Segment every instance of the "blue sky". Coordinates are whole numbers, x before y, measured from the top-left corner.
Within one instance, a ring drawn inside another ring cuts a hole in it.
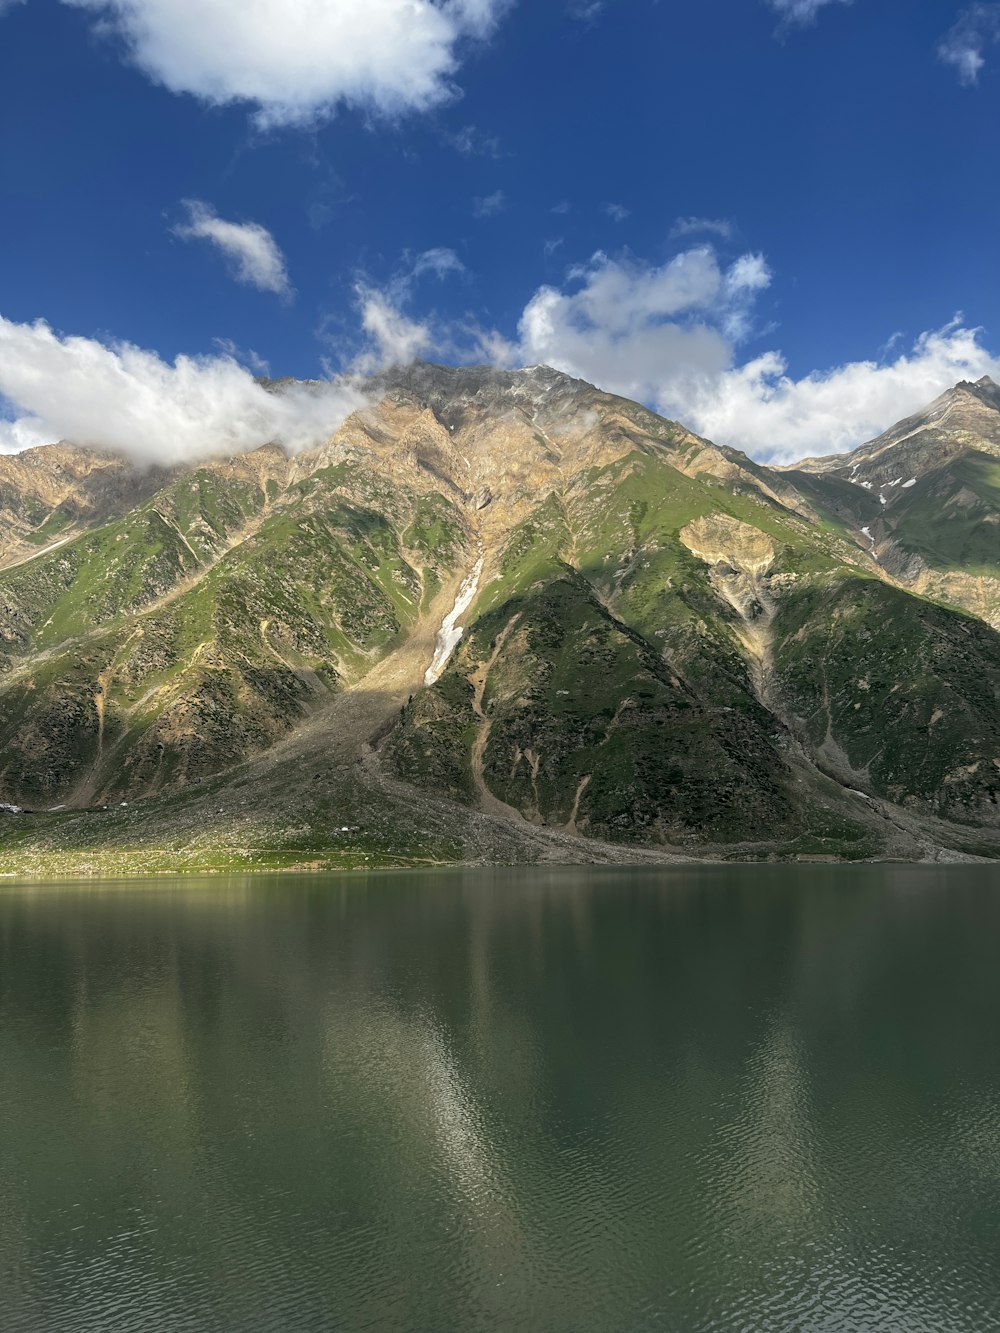
[[[0,395],[0,449],[62,437],[157,457],[252,445],[271,433],[295,447],[320,429],[312,418],[294,429],[263,402],[252,375],[325,377],[415,355],[451,361],[548,362],[645,401],[721,441],[778,461],[857,444],[963,377],[1000,373],[1000,174],[995,167],[1000,88],[1000,6],[946,0],[519,0],[0,0],[0,181]],[[336,382],[330,412],[352,405],[350,389]]]

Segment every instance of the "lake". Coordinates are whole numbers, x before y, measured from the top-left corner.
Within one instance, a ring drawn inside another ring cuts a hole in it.
[[[795,1330],[947,1333],[1000,1327],[1000,867],[772,867],[522,870],[30,886],[0,880],[0,1329],[17,1331],[339,1330],[579,1333]]]

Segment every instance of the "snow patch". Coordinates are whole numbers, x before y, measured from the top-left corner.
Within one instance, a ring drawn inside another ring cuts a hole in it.
[[[912,487],[916,484],[916,478],[912,478],[904,483],[902,487],[904,489],[908,489]]]
[[[22,808],[12,804],[0,803],[0,812],[11,814],[19,814],[23,813]]]
[[[425,674],[425,686],[433,685],[441,676],[464,632],[464,627],[457,624],[458,620],[470,606],[478,590],[485,560],[481,555],[475,567],[462,583],[454,606],[445,618],[438,633],[434,655],[430,666]]]

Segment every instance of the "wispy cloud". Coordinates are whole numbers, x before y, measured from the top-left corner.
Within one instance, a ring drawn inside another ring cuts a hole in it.
[[[622,204],[613,202],[606,202],[602,207],[606,215],[616,222],[623,222],[631,215],[631,211]]]
[[[408,313],[423,279],[430,276],[440,281],[465,274],[465,267],[453,249],[435,247],[417,254],[405,253],[394,273],[381,283],[365,273],[358,274],[353,287],[355,324],[340,312],[327,313],[317,330],[317,336],[328,348],[335,367],[343,367],[348,375],[366,377],[390,365],[403,364],[433,350],[459,356],[449,329],[442,327],[432,313],[418,319]]]
[[[210,105],[249,104],[260,127],[310,126],[329,118],[344,104],[390,116],[424,110],[454,97],[453,79],[463,39],[488,37],[510,0],[336,0],[336,4],[307,0],[144,0],[62,0],[96,15],[104,28],[120,33],[132,61],[156,82],[174,92],[193,95]]]
[[[604,10],[607,0],[569,0],[568,11],[571,17],[583,23],[593,23]]]
[[[976,3],[963,10],[955,24],[943,38],[938,48],[939,58],[957,71],[960,82],[967,87],[976,85],[986,61],[985,53],[988,47],[1000,42],[1000,3]]]
[[[411,272],[413,278],[418,278],[430,272],[440,280],[451,274],[461,274],[466,268],[453,249],[442,247],[435,247],[427,250],[416,256],[413,262]]]
[[[456,132],[445,134],[445,140],[460,153],[467,156],[480,156],[497,160],[504,156],[499,137],[485,134],[473,125],[468,125]]]
[[[832,3],[850,4],[853,0],[768,0],[769,5],[779,16],[781,21],[779,31],[797,27],[802,28],[814,25],[820,13],[826,6]]]
[[[507,201],[505,193],[501,188],[487,196],[476,198],[473,203],[473,215],[479,218],[488,218],[496,215],[506,207]]]
[[[16,6],[25,2],[25,0],[0,0],[0,18]]]
[[[212,340],[215,347],[225,356],[229,357],[253,370],[256,375],[264,377],[270,377],[270,364],[252,348],[244,348],[238,345],[233,339],[217,337]]]
[[[230,262],[233,274],[237,281],[278,295],[289,301],[293,295],[284,256],[268,230],[257,223],[234,223],[220,218],[209,204],[196,200],[184,200],[189,220],[173,228],[174,234],[183,239],[207,240],[222,252]]]
[[[670,234],[674,239],[700,234],[713,234],[725,240],[731,240],[736,232],[732,223],[725,219],[715,219],[692,216],[677,218]]]

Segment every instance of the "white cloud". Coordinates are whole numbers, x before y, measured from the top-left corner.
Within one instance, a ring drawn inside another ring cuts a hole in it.
[[[27,417],[10,420],[0,417],[0,455],[5,454],[18,453],[26,449],[53,442],[52,437],[46,430],[43,422],[35,418]]]
[[[584,23],[592,23],[605,9],[606,0],[570,0],[568,11],[572,17]]]
[[[945,63],[954,67],[962,84],[966,86],[974,86],[978,81],[980,73],[985,64],[985,50],[989,46],[1000,42],[1000,3],[977,3],[963,10],[957,22],[941,41],[938,50],[939,58]]]
[[[670,234],[672,238],[679,238],[697,234],[714,234],[725,240],[732,239],[734,234],[733,224],[729,220],[694,217],[689,217],[678,218],[673,227]]]
[[[418,255],[412,264],[411,277],[415,279],[432,272],[439,280],[443,280],[447,275],[463,273],[466,269],[454,250],[437,246]]]
[[[0,17],[18,5],[25,2],[25,0],[0,0]],[[0,449],[0,453],[4,450]]]
[[[362,336],[360,340],[348,327],[340,312],[330,312],[321,322],[316,334],[329,348],[335,365],[346,365],[348,374],[355,377],[371,375],[391,365],[405,364],[431,351],[461,359],[461,349],[455,345],[451,331],[429,314],[423,321],[412,318],[403,311],[412,300],[420,280],[431,274],[441,283],[450,276],[465,274],[465,267],[452,249],[436,247],[417,254],[404,253],[400,265],[386,283],[379,285],[362,273],[354,284],[354,305]]]
[[[242,348],[232,339],[217,337],[212,340],[220,352],[252,370],[257,376],[270,377],[270,364],[252,348]]]
[[[353,373],[361,376],[372,374],[387,366],[408,363],[435,347],[435,339],[429,324],[415,321],[405,316],[388,293],[359,282],[356,291],[362,327],[368,338],[368,346],[354,358],[351,367]]]
[[[6,451],[56,439],[124,453],[141,462],[170,463],[248,450],[275,441],[294,451],[328,438],[351,412],[365,403],[363,391],[347,378],[318,386],[297,386],[279,394],[270,393],[230,356],[180,357],[172,365],[153,353],[126,343],[107,345],[88,338],[59,336],[44,323],[18,324],[0,317],[0,392],[25,414],[19,421],[0,423],[0,446]]]
[[[470,156],[481,156],[499,159],[503,156],[500,139],[495,136],[486,135],[473,125],[468,125],[454,133],[445,133],[445,140],[460,153]]]
[[[736,350],[753,325],[755,304],[773,278],[764,256],[746,253],[725,269],[711,248],[690,249],[661,267],[597,255],[586,268],[572,270],[564,287],[542,286],[524,308],[515,342],[494,333],[479,333],[476,351],[503,366],[545,363],[650,405],[718,443],[736,446],[762,461],[785,463],[809,455],[845,451],[875,436],[901,418],[921,408],[959,380],[1000,375],[1000,360],[985,350],[980,332],[957,321],[925,335],[890,361],[862,360],[793,379],[782,353],[774,349],[741,364]]]
[[[642,401],[659,402],[665,383],[687,386],[691,394],[704,377],[721,375],[731,363],[734,339],[747,331],[752,301],[771,280],[764,257],[747,255],[725,270],[710,247],[700,247],[682,253],[660,267],[598,253],[585,267],[570,270],[568,291],[545,285],[532,297],[521,316],[517,348],[507,357],[527,365],[543,361]]]
[[[486,218],[494,216],[506,207],[506,196],[503,189],[499,189],[488,196],[477,198],[473,201],[473,215],[479,218]]]
[[[788,463],[805,456],[844,452],[874,437],[899,420],[921,409],[958,381],[989,375],[1000,379],[1000,361],[982,346],[981,331],[954,323],[920,336],[911,348],[886,364],[869,360],[850,363],[796,380],[789,376],[783,355],[769,352],[677,396],[668,383],[663,386],[661,406],[672,408],[699,432],[719,442],[737,446],[763,462]]]
[[[769,0],[770,6],[780,15],[783,28],[813,26],[821,10],[830,3],[852,3],[852,0]]]
[[[603,210],[613,221],[622,222],[626,220],[630,215],[630,209],[619,203],[610,202],[603,205]]]
[[[277,294],[287,301],[293,294],[283,254],[269,231],[257,223],[235,223],[220,219],[210,205],[198,200],[184,200],[189,221],[174,228],[174,233],[184,239],[205,239],[220,249],[230,262],[236,281]]]
[[[255,121],[262,127],[309,126],[334,114],[341,103],[387,115],[424,110],[455,95],[452,84],[462,39],[487,37],[508,0],[62,0],[67,4],[90,11],[124,39],[131,60],[156,82],[179,94],[191,94],[212,105],[247,103],[256,108]]]

